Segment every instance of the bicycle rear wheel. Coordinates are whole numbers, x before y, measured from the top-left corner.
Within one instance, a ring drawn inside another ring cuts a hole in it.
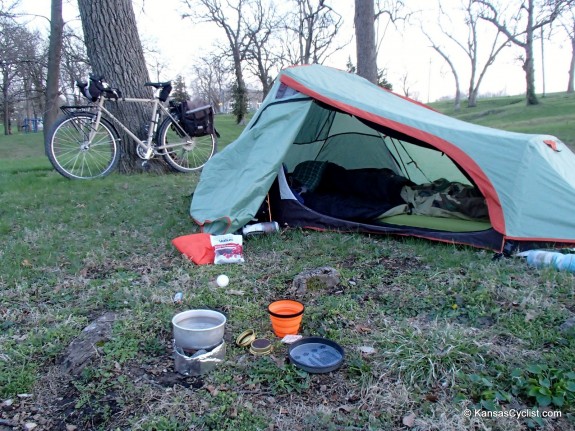
[[[215,152],[217,141],[215,133],[202,136],[196,136],[192,137],[186,134],[179,124],[170,118],[166,118],[162,123],[159,129],[158,136],[158,146],[164,158],[169,165],[176,170],[182,172],[190,172],[202,168]]]
[[[117,143],[118,138],[112,125],[106,119],[101,119],[98,128],[94,129],[96,115],[88,112],[78,112],[62,118],[55,123],[51,132],[45,143],[46,153],[54,168],[63,176],[72,179],[92,179],[105,176],[114,170],[119,161],[120,151]]]

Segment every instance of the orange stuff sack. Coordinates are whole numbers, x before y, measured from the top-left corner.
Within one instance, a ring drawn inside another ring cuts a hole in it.
[[[199,233],[197,234],[191,234],[178,237],[172,240],[172,244],[183,254],[198,265],[207,264],[214,264],[215,253],[214,248],[211,243],[211,235],[206,233]]]

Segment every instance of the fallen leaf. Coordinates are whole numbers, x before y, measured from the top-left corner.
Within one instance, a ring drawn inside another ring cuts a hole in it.
[[[338,407],[338,410],[345,411],[343,412],[349,413],[353,411],[354,409],[354,407],[349,405],[342,405]]]
[[[357,331],[361,333],[371,333],[372,331],[372,329],[366,326],[360,325],[358,325],[355,327],[356,331]]]
[[[244,291],[238,290],[228,290],[227,293],[231,295],[243,296],[244,295]]]
[[[219,390],[212,385],[208,385],[207,384],[206,389],[212,396],[216,396],[219,392]]]
[[[353,402],[355,402],[359,401],[360,398],[359,395],[355,394],[353,394],[348,397],[348,401]],[[338,396],[335,393],[334,395],[334,399],[337,399]]]
[[[22,266],[25,267],[30,267],[32,266],[31,262],[27,259],[24,259],[21,263]]]
[[[415,419],[416,417],[414,413],[413,412],[403,417],[402,421],[403,425],[407,426],[408,427],[413,427],[415,423]]]
[[[372,347],[368,346],[362,346],[360,347],[359,348],[360,352],[361,352],[366,355],[370,355],[375,353],[376,351],[376,349]]]

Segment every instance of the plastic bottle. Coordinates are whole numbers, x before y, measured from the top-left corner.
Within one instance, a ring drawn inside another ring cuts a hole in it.
[[[258,223],[247,225],[242,229],[242,233],[244,236],[248,236],[260,234],[273,233],[279,231],[279,227],[278,223],[274,221],[275,222],[268,222]]]
[[[564,255],[561,261],[558,269],[562,271],[566,271],[575,273],[575,254],[568,254]]]
[[[544,250],[531,250],[527,256],[527,263],[536,267],[541,267],[552,266],[557,269],[559,264],[563,257],[562,253],[546,251]]]
[[[575,272],[575,254],[563,254],[558,252],[554,252],[542,250],[530,250],[526,257],[528,264],[541,268],[550,266],[558,270],[562,271]]]

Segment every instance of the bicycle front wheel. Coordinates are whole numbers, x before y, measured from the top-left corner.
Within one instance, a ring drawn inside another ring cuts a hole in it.
[[[176,170],[182,172],[190,172],[202,168],[215,152],[217,141],[215,133],[202,136],[188,136],[178,123],[170,118],[166,118],[161,125],[158,134],[158,143],[159,149],[162,153],[164,158],[169,165]]]
[[[96,115],[88,112],[78,112],[62,118],[56,122],[45,144],[47,156],[56,170],[65,177],[72,179],[92,179],[105,176],[114,170],[119,161],[120,155],[117,136],[113,127],[105,119],[101,119],[97,129],[95,126]]]

